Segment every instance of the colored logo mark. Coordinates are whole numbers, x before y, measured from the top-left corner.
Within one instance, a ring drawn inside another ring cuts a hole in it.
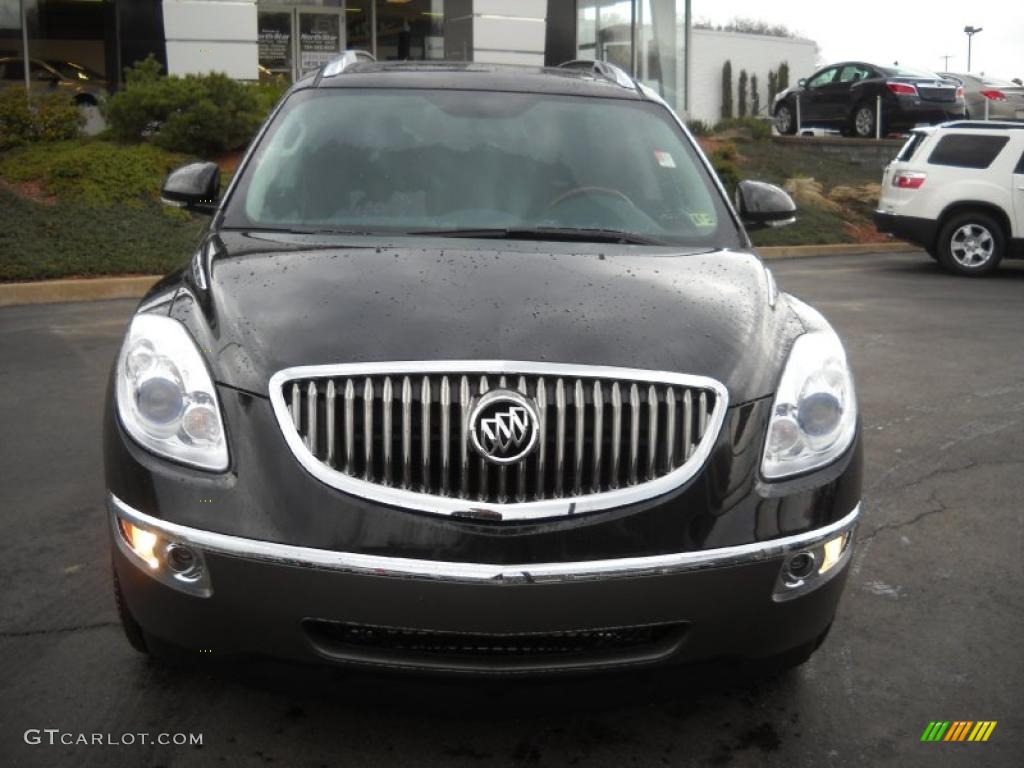
[[[998,721],[930,721],[921,737],[921,742],[933,742],[942,741],[959,742],[968,741],[975,742],[988,741]]]

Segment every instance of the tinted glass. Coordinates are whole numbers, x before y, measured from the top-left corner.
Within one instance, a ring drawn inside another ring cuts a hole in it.
[[[915,132],[910,137],[901,149],[896,159],[900,161],[909,161],[913,156],[924,139],[926,134]]]
[[[854,65],[846,65],[841,71],[839,81],[845,83],[850,83],[869,78],[870,74],[868,70],[862,67]]]
[[[809,87],[820,87],[831,83],[835,77],[837,70],[836,68],[830,68],[812,78],[808,83]]]
[[[896,67],[889,67],[884,70],[889,76],[902,77],[908,77],[930,79],[936,80],[941,79],[937,74],[931,71],[898,66]]]
[[[1024,154],[1023,154],[1018,162],[1014,172],[1016,174],[1024,174]]]
[[[348,88],[300,91],[292,96],[261,142],[227,204],[225,226],[402,233],[452,229],[529,228],[615,229],[673,243],[706,244],[735,241],[737,230],[707,169],[666,108],[649,102],[513,93]]]
[[[965,135],[954,134],[943,137],[930,155],[928,162],[932,164],[981,169],[988,168],[1009,140],[1007,136]]]

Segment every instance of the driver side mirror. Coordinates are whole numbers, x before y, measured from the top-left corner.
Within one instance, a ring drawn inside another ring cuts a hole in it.
[[[801,78],[797,81],[797,85],[802,88],[806,87],[807,83],[807,79],[805,78]]]
[[[164,181],[161,191],[161,200],[166,204],[205,214],[212,214],[217,210],[220,185],[220,170],[216,163],[208,162],[198,162],[186,165],[172,171]]]
[[[795,222],[797,207],[789,194],[779,187],[765,182],[744,180],[736,186],[736,207],[742,222],[747,229],[755,229],[784,226]]]

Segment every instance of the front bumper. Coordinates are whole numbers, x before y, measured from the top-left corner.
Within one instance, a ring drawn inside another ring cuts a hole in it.
[[[432,561],[349,553],[242,538],[183,526],[144,514],[112,495],[108,498],[117,572],[127,608],[148,634],[181,647],[220,654],[244,652],[310,661],[316,660],[420,670],[503,673],[548,672],[702,660],[723,657],[770,657],[813,641],[829,627],[846,577],[860,505],[836,522],[814,530],[757,543],[667,555],[522,565]],[[161,557],[156,565],[141,560],[121,532],[127,523],[156,536],[158,553],[171,545],[187,547],[200,565],[201,577],[176,580]],[[795,579],[788,569],[794,557],[809,552],[816,557],[811,575]],[[827,555],[826,542],[842,541]]]

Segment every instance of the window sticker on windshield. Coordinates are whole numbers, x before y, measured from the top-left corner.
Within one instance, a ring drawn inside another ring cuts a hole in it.
[[[654,154],[657,161],[660,166],[666,168],[675,168],[677,167],[673,157],[670,153],[663,151],[655,150]]]
[[[700,212],[691,212],[689,215],[694,224],[698,227],[708,228],[712,228],[715,226],[716,222],[714,215],[710,213]]]

